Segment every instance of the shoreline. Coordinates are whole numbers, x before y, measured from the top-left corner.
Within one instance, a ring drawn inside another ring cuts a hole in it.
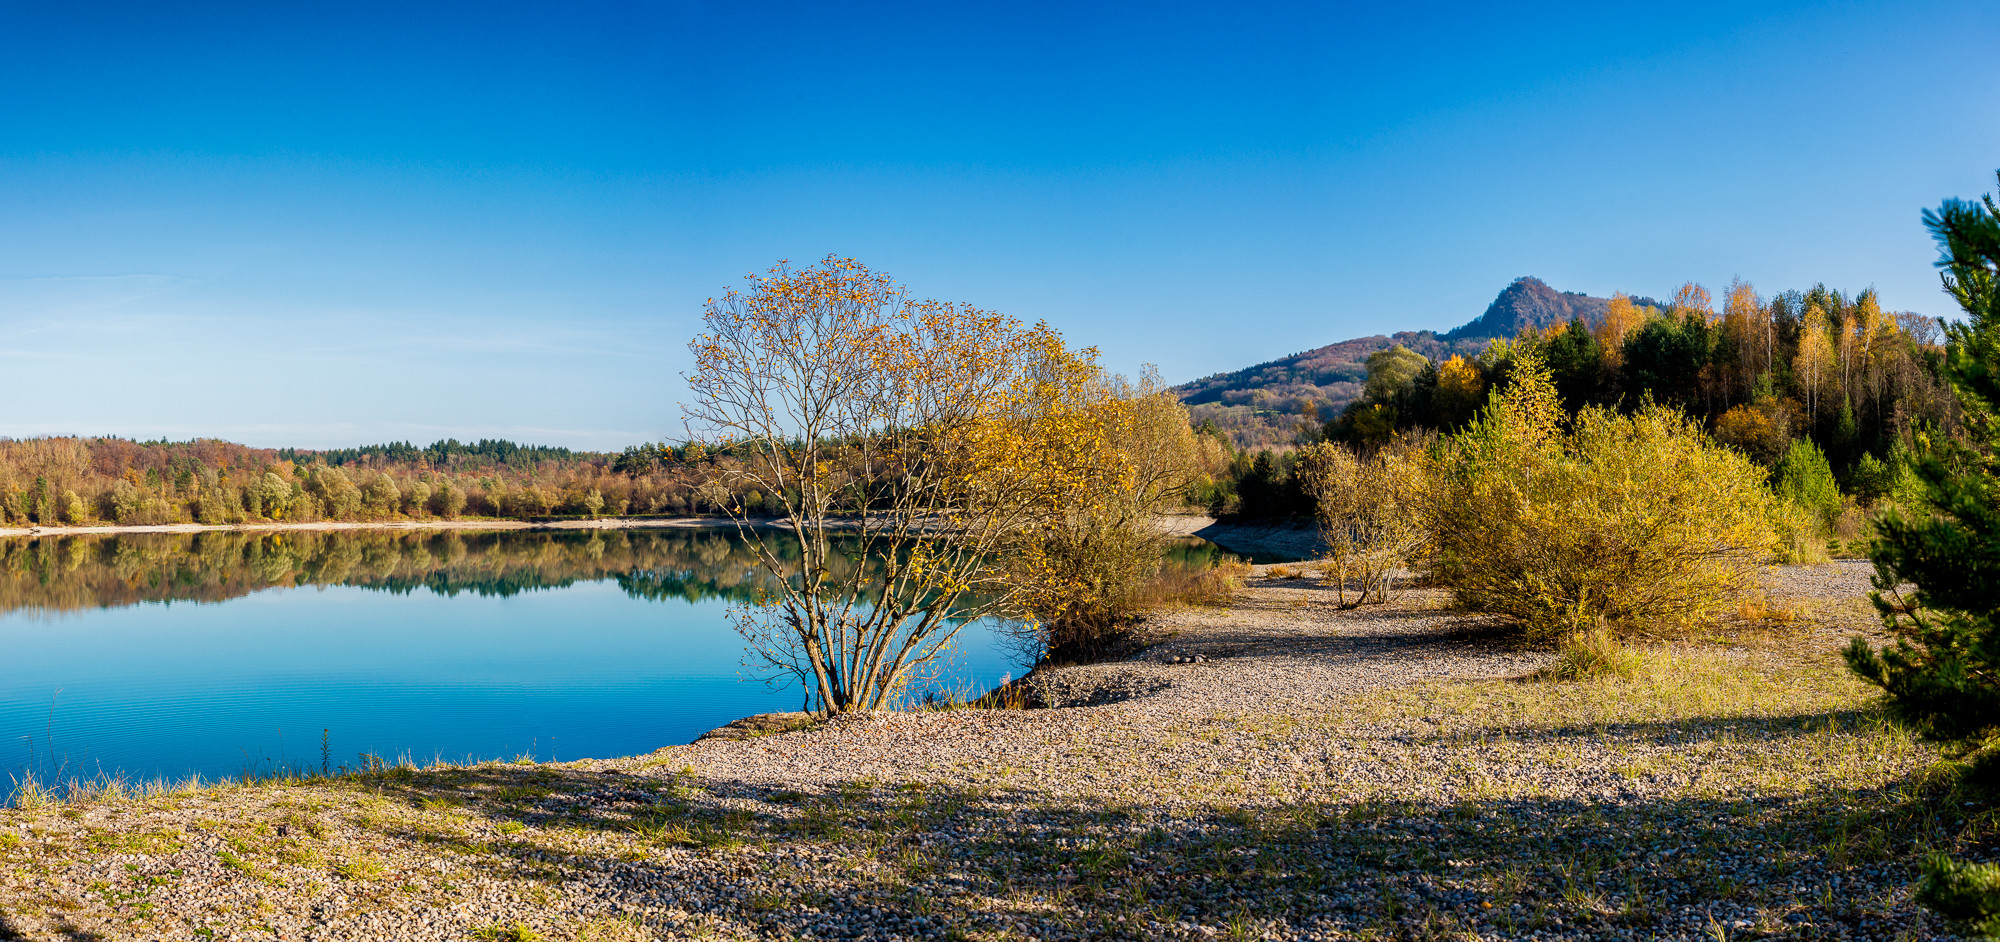
[[[0,526],[0,538],[143,533],[261,532],[303,532],[361,530],[463,530],[472,531],[660,529],[726,529],[740,525],[728,517],[605,517],[593,519],[562,519],[540,520],[488,519],[365,521],[262,522],[235,524],[207,524],[187,523],[154,525]],[[1206,540],[1234,553],[1274,553],[1310,559],[1320,551],[1320,540],[1314,527],[1286,522],[1240,522],[1220,520],[1205,514],[1163,514],[1158,520],[1163,533]],[[784,529],[788,525],[779,517],[765,517],[748,521],[748,526]]]

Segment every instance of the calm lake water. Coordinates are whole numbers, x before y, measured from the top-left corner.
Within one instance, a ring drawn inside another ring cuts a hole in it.
[[[764,577],[738,536],[728,530],[630,530],[626,531],[453,531],[231,532],[18,538],[0,541],[0,772],[85,777],[117,772],[142,780],[320,768],[323,729],[333,765],[354,764],[361,753],[414,760],[534,757],[545,760],[632,755],[678,743],[746,714],[800,708],[798,689],[776,690],[745,675],[742,643],[724,618],[731,600],[746,599]],[[983,689],[1023,666],[989,626],[965,630],[942,683]]]

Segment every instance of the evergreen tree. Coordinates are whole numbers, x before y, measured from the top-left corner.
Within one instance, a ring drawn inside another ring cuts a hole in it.
[[[1680,318],[1665,317],[1649,319],[1626,339],[1622,353],[1626,390],[1634,401],[1649,391],[1657,401],[1698,412],[1699,382],[1703,366],[1709,363],[1713,341],[1712,332],[1701,315],[1691,312]]]
[[[1586,405],[1598,400],[1603,377],[1602,346],[1581,319],[1572,319],[1564,330],[1558,333],[1544,344],[1543,357],[1566,412],[1574,415]]]
[[[1831,527],[1842,509],[1843,501],[1828,460],[1820,448],[1811,441],[1802,439],[1792,443],[1775,470],[1773,486],[1778,496],[1814,513],[1823,527]]]
[[[1878,522],[1880,537],[1870,553],[1876,567],[1874,600],[1898,642],[1879,651],[1857,637],[1847,652],[1848,663],[1860,676],[1884,689],[1891,712],[1928,738],[1969,759],[1970,783],[1986,790],[2000,784],[2000,617],[2000,443],[2000,205],[1991,194],[1978,203],[1951,199],[1923,219],[1941,247],[1944,286],[1966,312],[1966,321],[1949,325],[1945,374],[1964,409],[1968,443],[1937,446],[1910,459],[1930,512],[1890,512]],[[1941,857],[1932,859],[1919,897],[1938,911],[1985,935],[2000,934],[2000,883],[1993,866],[1955,862]],[[1896,587],[1905,582],[1915,587],[1907,599],[1899,598]]]

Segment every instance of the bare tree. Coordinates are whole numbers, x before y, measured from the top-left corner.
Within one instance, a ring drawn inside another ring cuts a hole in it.
[[[761,603],[733,613],[756,661],[803,684],[815,710],[840,712],[881,708],[947,648],[967,622],[999,611],[1010,593],[993,561],[1002,542],[1028,509],[1030,486],[988,445],[1019,401],[1020,356],[1032,334],[1010,318],[960,305],[912,300],[896,282],[849,259],[829,257],[806,269],[781,264],[705,307],[706,330],[693,341],[692,401],[684,406],[689,434],[736,459],[710,462],[713,489],[779,587]],[[758,491],[777,521],[754,521],[737,495]]]

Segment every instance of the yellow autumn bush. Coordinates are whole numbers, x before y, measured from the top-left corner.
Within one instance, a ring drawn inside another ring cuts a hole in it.
[[[1557,638],[1605,626],[1613,631],[1705,621],[1730,602],[1753,567],[1775,549],[1773,500],[1761,469],[1742,454],[1715,443],[1680,411],[1649,403],[1629,415],[1591,406],[1566,422],[1547,369],[1529,355],[1518,361],[1512,384],[1491,396],[1486,409],[1465,431],[1445,441],[1435,455],[1425,511],[1431,538],[1428,567],[1434,580],[1452,590],[1458,606],[1515,618],[1532,638]]]
[[[1314,498],[1318,529],[1327,552],[1324,569],[1336,592],[1337,603],[1341,609],[1388,601],[1397,571],[1407,565],[1426,540],[1418,510],[1425,485],[1424,440],[1400,439],[1365,456],[1339,443],[1321,442],[1301,449],[1297,473],[1307,493]]]
[[[1201,466],[1201,449],[1188,420],[1186,408],[1149,373],[1135,383],[1104,373],[1095,361],[1095,350],[1071,351],[1054,341],[1038,346],[1018,407],[1004,430],[993,435],[998,459],[1025,463],[1033,523],[1020,529],[1010,554],[1016,609],[1023,616],[1018,633],[1034,656],[1062,660],[1092,656],[1113,642],[1145,603],[1149,584],[1159,572],[1170,538],[1157,528],[1156,515],[1179,501]]]

